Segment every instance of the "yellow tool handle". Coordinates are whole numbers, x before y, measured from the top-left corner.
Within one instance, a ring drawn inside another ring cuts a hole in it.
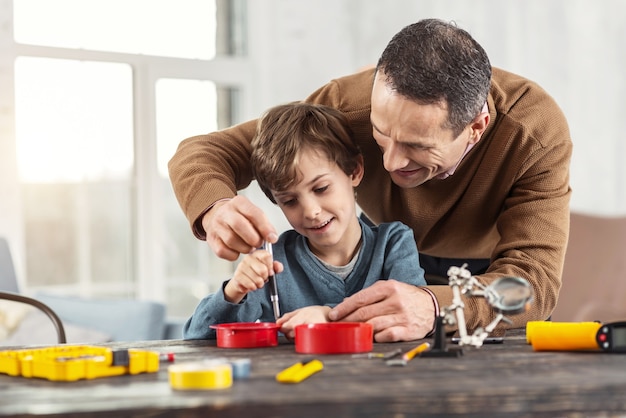
[[[407,352],[403,355],[403,359],[406,361],[410,361],[412,359],[417,355],[429,349],[430,347],[430,343],[426,342],[424,342],[411,350]]]
[[[298,383],[304,380],[315,373],[320,372],[323,368],[323,363],[318,360],[312,360],[306,363],[297,363],[280,372],[276,376],[276,380],[281,383]]]

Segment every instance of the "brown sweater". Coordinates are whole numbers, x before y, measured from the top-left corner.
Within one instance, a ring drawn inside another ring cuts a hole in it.
[[[477,277],[484,285],[502,276],[517,276],[528,279],[535,293],[530,312],[513,316],[514,327],[523,327],[526,321],[545,319],[549,317],[557,302],[569,229],[569,170],[572,148],[568,125],[560,109],[549,95],[535,83],[513,74],[494,68],[488,104],[491,120],[482,138],[464,158],[454,175],[442,180],[433,179],[415,188],[405,189],[397,187],[383,167],[381,153],[373,138],[370,120],[370,96],[374,72],[369,70],[332,81],[312,94],[307,100],[336,107],[347,115],[365,157],[365,175],[357,193],[359,206],[376,223],[399,220],[413,228],[419,252],[433,256],[453,258],[492,258],[488,272]],[[250,145],[257,124],[254,120],[214,133],[188,138],[181,143],[169,166],[171,181],[180,204],[198,238],[205,238],[198,221],[209,206],[220,198],[232,197],[252,181],[249,161]],[[468,330],[487,325],[495,315],[482,298],[465,299],[465,313]],[[452,294],[449,286],[430,286],[442,307],[451,304]]]

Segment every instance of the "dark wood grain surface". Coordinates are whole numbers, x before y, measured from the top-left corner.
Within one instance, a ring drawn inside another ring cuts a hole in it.
[[[583,352],[534,352],[521,333],[515,336],[507,336],[502,344],[485,345],[481,348],[463,348],[464,355],[457,358],[416,358],[403,367],[389,367],[380,359],[354,358],[350,355],[315,356],[324,363],[324,370],[297,384],[280,384],[274,379],[277,372],[309,356],[295,353],[293,344],[282,342],[278,347],[247,349],[218,349],[213,341],[188,341],[176,340],[107,344],[116,348],[136,348],[175,353],[177,363],[214,357],[251,358],[251,376],[244,380],[235,380],[231,388],[211,391],[177,391],[170,388],[166,363],[158,373],[130,375],[73,382],[58,382],[0,375],[0,416],[117,417],[389,417],[429,416],[500,417],[626,416],[626,355]],[[400,348],[407,351],[418,343],[375,344],[374,351],[385,352]]]

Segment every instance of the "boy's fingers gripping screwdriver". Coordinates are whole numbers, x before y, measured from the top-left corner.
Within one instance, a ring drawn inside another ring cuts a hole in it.
[[[268,283],[270,287],[270,297],[274,312],[274,316],[277,321],[280,316],[279,300],[276,280],[274,275],[270,275],[268,279]],[[272,245],[270,242],[266,241],[264,245],[265,249],[269,252],[273,264],[273,256]]]

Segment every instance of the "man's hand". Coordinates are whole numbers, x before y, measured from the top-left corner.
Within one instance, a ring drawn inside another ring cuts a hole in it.
[[[262,210],[256,206],[245,197],[239,195],[227,201],[217,203],[203,216],[202,225],[206,233],[206,240],[209,246],[219,258],[234,261],[242,254],[247,254],[262,245],[264,241],[275,243],[278,238],[276,231]]]
[[[331,310],[328,316],[331,321],[368,322],[373,325],[375,342],[382,342],[409,341],[425,337],[432,330],[435,319],[435,308],[429,294],[415,286],[393,280],[381,280],[347,298],[341,303]]]
[[[306,307],[287,313],[277,320],[277,325],[281,326],[280,330],[287,338],[291,340],[295,339],[295,327],[302,324],[321,323],[328,322],[328,313],[331,308],[327,306],[320,306],[316,305]]]

